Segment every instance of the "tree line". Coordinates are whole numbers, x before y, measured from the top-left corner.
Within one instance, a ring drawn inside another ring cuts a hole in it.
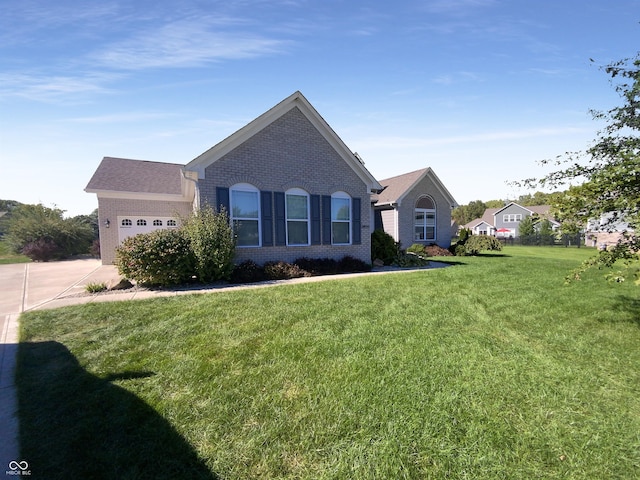
[[[75,255],[91,253],[95,255],[99,254],[98,229],[98,216],[97,209],[88,215],[82,215],[66,218],[64,216],[65,211],[56,207],[47,207],[41,204],[34,205],[26,204],[11,200],[0,200],[0,210],[3,214],[0,218],[0,238],[14,253],[26,255],[33,260],[40,261],[59,260]]]

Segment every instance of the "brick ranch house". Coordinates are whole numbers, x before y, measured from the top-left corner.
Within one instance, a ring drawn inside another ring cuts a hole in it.
[[[349,149],[300,92],[296,92],[186,165],[106,157],[101,162],[84,191],[97,194],[102,264],[112,264],[115,259],[115,248],[128,236],[163,228],[178,228],[180,219],[206,203],[220,209],[223,205],[229,213],[237,240],[236,261],[252,260],[258,263],[275,260],[291,261],[301,257],[338,259],[348,255],[370,263],[370,235],[374,227],[383,228],[406,247],[415,242],[448,246],[451,238],[451,209],[458,204],[429,168],[379,183],[365,167],[361,159]]]

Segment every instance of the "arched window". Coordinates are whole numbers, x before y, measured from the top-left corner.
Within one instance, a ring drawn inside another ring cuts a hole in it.
[[[310,226],[309,217],[309,194],[303,190],[298,188],[294,188],[289,190],[285,193],[286,197],[285,207],[286,217],[287,245],[309,245],[310,232],[309,231]]]
[[[230,193],[230,210],[231,220],[238,247],[260,246],[260,220],[259,215],[260,209],[259,190],[250,184],[242,183],[231,186]]]
[[[351,198],[346,192],[335,192],[331,197],[331,218],[332,244],[343,245],[347,245],[351,243]]]
[[[131,227],[132,225],[132,220],[130,219],[122,219],[121,224],[122,227]]]
[[[414,227],[414,240],[418,242],[435,241],[436,239],[436,208],[435,203],[431,197],[427,196],[423,196],[418,199],[415,206]]]
[[[167,221],[167,227],[177,227],[177,223],[176,220],[170,219],[168,220]]]
[[[155,219],[153,222],[153,226],[157,226],[155,227],[161,226],[159,227],[163,226],[163,224],[162,220],[159,219]]]
[[[137,222],[137,226],[146,226],[147,224],[147,223],[145,219],[138,219]]]

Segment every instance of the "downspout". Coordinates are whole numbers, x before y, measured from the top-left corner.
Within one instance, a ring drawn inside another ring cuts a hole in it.
[[[191,178],[186,175],[186,171],[183,169],[181,169],[182,174],[184,179],[190,181],[194,182],[194,193],[193,208],[194,212],[200,209],[200,195],[198,181],[195,179]]]

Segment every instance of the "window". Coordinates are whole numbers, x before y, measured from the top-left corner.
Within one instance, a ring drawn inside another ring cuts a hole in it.
[[[231,220],[238,247],[256,246],[260,246],[259,192],[256,188],[249,184],[236,184],[230,190],[230,202]]]
[[[429,197],[425,196],[418,199],[415,210],[414,219],[414,240],[423,242],[436,240],[436,211],[434,201]]]
[[[518,222],[522,220],[522,214],[504,214],[503,217],[503,222],[508,223]]]
[[[331,198],[331,220],[332,244],[350,244],[351,240],[351,197],[344,192],[335,192]]]
[[[309,245],[309,195],[304,190],[295,188],[287,191],[285,204],[286,214],[287,245]]]
[[[146,226],[147,224],[146,220],[144,219],[138,219],[136,224],[138,225],[136,226]]]
[[[153,226],[163,226],[163,224],[162,220],[158,219],[155,219],[153,222]]]
[[[171,220],[167,220],[167,227],[177,227],[177,224],[176,220],[170,219]]]
[[[132,220],[130,219],[123,219],[121,222],[121,226],[124,227],[131,227],[132,225]]]

